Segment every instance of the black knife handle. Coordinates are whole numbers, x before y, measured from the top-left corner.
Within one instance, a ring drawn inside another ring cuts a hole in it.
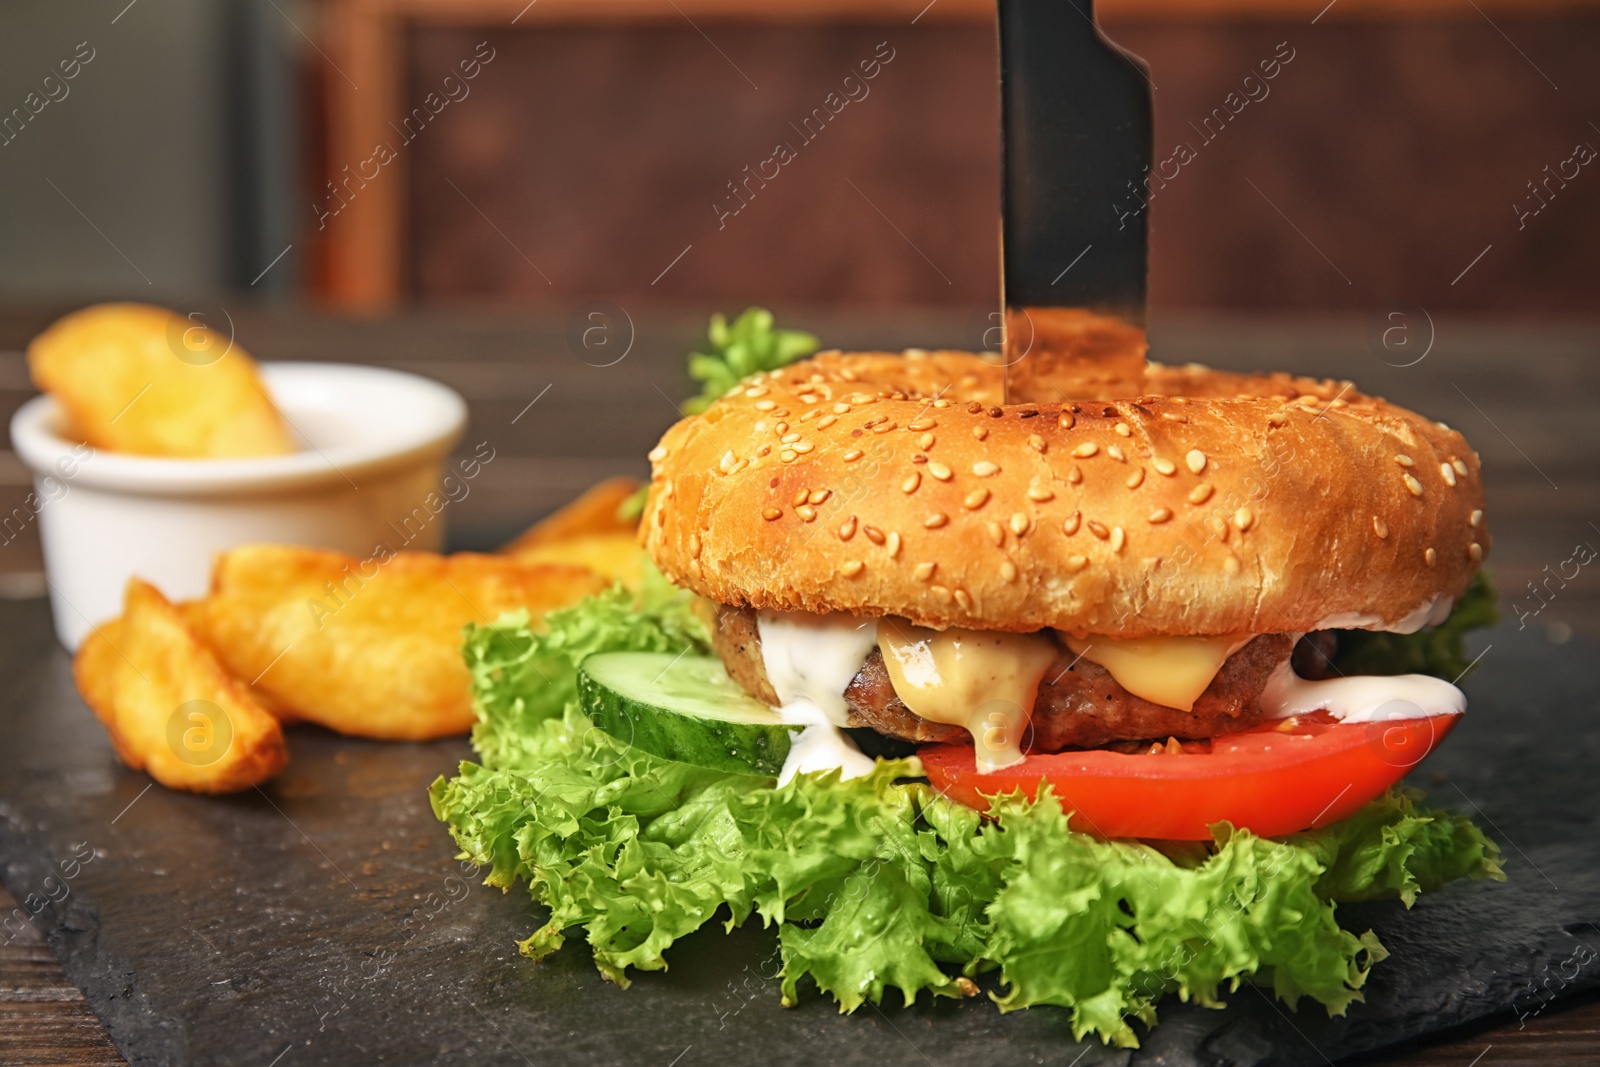
[[[1003,132],[1003,264],[1008,307],[1084,307],[1113,313],[1142,326],[1147,280],[1147,177],[1152,160],[1153,129],[1151,87],[1145,62],[1111,42],[1095,24],[1092,0],[998,0]]]

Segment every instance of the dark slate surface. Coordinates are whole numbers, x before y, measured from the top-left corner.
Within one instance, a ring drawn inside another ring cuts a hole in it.
[[[1062,1012],[1039,1008],[1002,1017],[987,1001],[870,1007],[843,1018],[815,993],[794,1010],[781,1009],[770,971],[774,937],[756,928],[703,932],[674,950],[669,974],[643,976],[626,992],[602,982],[580,943],[538,966],[520,958],[512,944],[540,923],[521,892],[502,896],[461,871],[423,796],[426,784],[468,753],[462,741],[421,745],[361,743],[305,727],[291,730],[292,768],[269,789],[220,800],[170,793],[115,764],[104,735],[72,690],[67,657],[54,644],[43,602],[0,603],[0,676],[6,680],[0,752],[0,875],[18,898],[36,908],[53,946],[131,1064],[250,1065],[478,1063],[491,1064],[874,1064],[1326,1064],[1476,1021],[1537,1013],[1546,1003],[1600,988],[1600,784],[1594,647],[1554,647],[1502,627],[1469,686],[1474,710],[1422,775],[1435,800],[1476,815],[1506,849],[1509,884],[1454,884],[1406,913],[1391,903],[1342,909],[1347,927],[1376,929],[1393,955],[1373,973],[1366,1002],[1334,1021],[1314,1005],[1290,1014],[1248,985],[1220,1012],[1169,1003],[1138,1053],[1073,1044]]]

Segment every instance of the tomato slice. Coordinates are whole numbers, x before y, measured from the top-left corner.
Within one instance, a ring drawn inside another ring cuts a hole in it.
[[[987,811],[990,797],[1015,790],[1033,797],[1041,785],[1049,782],[1077,829],[1105,838],[1129,837],[1180,840],[1210,840],[1210,825],[1223,820],[1267,837],[1324,825],[1352,814],[1398,781],[1445,737],[1461,716],[1448,715],[1353,724],[1335,722],[1320,714],[1263,725],[1212,740],[1209,752],[1168,750],[1129,754],[1101,749],[1030,755],[1018,764],[986,774],[977,773],[973,747],[954,744],[927,746],[918,752],[933,787],[963,804]]]

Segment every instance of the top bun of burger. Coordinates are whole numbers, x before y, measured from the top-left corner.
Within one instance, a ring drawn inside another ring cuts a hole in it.
[[[912,351],[904,355],[829,353],[747,380],[701,414],[674,425],[651,454],[654,472],[640,537],[667,578],[719,603],[773,610],[903,616],[919,626],[1122,636],[1303,632],[1331,626],[1413,630],[1458,598],[1489,547],[1478,458],[1459,433],[1340,382],[1149,365],[1144,396],[1122,400],[1002,405],[1003,369],[970,353]]]

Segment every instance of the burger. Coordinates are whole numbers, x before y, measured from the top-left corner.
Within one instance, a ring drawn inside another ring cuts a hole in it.
[[[526,884],[549,918],[520,948],[537,960],[582,935],[603,974],[624,987],[635,970],[665,970],[674,943],[715,920],[731,928],[756,917],[779,932],[767,977],[793,1005],[814,985],[845,1010],[898,997],[990,995],[1004,1010],[1046,1004],[1070,1009],[1073,1034],[1133,1046],[1167,994],[1215,1006],[1243,980],[1343,1013],[1385,952],[1375,936],[1340,926],[1339,902],[1415,896],[1461,876],[1501,878],[1497,848],[1465,818],[1429,808],[1399,782],[1462,718],[1463,630],[1494,618],[1479,566],[1489,547],[1478,458],[1457,432],[1338,381],[1149,365],[1137,397],[1008,405],[1000,366],[962,352],[826,353],[792,363],[797,344],[763,340],[771,318],[712,329],[728,358],[693,357],[717,391],[656,446],[637,534],[653,565],[637,582],[534,621],[523,615],[468,629],[478,759],[432,787],[433,805],[468,859],[489,866],[492,885]]]
[[[1478,458],[1459,433],[1339,382],[1150,366],[1143,395],[1124,400],[1004,405],[1002,369],[970,354],[914,352],[904,355],[830,353],[747,382],[667,434],[657,449],[641,537],[666,577],[715,605],[714,650],[743,691],[807,730],[790,750],[784,771],[866,772],[874,754],[923,745],[931,779],[955,797],[987,808],[984,796],[1048,782],[1073,801],[1087,829],[1108,836],[1206,839],[1219,819],[1274,835],[1347,816],[1387,788],[1455,724],[1466,703],[1451,681],[1423,676],[1343,677],[1335,665],[1339,630],[1414,632],[1447,619],[1488,550]]]

